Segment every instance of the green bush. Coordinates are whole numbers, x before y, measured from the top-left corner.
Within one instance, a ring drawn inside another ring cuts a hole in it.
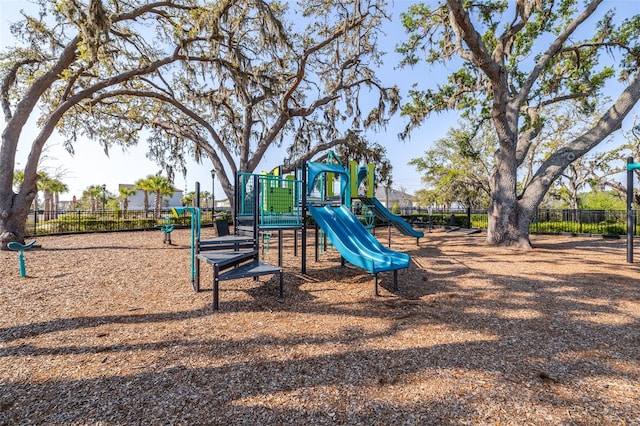
[[[184,226],[191,226],[191,218],[188,214],[186,215],[182,215],[179,217],[174,217],[176,216],[171,217],[171,223],[175,225]]]

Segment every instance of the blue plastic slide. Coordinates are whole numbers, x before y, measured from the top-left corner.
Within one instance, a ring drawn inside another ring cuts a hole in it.
[[[424,233],[422,231],[418,231],[412,228],[410,224],[406,222],[403,218],[392,213],[376,198],[359,197],[363,204],[372,207],[375,216],[381,220],[389,222],[404,235],[420,238],[424,237]]]
[[[381,245],[352,213],[346,206],[337,207],[325,206],[321,207],[309,206],[309,211],[320,228],[325,232],[344,259],[349,263],[373,273],[398,270],[408,268],[410,261],[410,256],[404,253],[393,251]]]

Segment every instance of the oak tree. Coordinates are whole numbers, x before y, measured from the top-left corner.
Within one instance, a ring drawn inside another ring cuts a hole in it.
[[[105,144],[117,141],[132,143],[147,133],[150,148],[149,155],[167,170],[185,172],[184,165],[188,158],[209,160],[228,199],[233,200],[235,172],[254,172],[269,150],[280,147],[286,148],[286,166],[291,167],[333,148],[345,145],[359,150],[362,140],[355,130],[384,125],[400,104],[397,88],[384,86],[375,76],[374,69],[382,59],[377,45],[382,22],[387,19],[382,1],[316,0],[299,2],[248,0],[244,1],[222,1],[173,18],[166,32],[168,39],[183,38],[182,47],[189,59],[177,67],[163,67],[152,75],[102,93],[64,122],[63,130],[68,134],[78,132],[88,135],[98,135]],[[87,124],[89,114],[98,124]]]
[[[55,2],[39,0],[40,12],[35,17],[24,13],[24,19],[14,24],[11,29],[17,44],[0,55],[0,99],[5,122],[0,144],[0,245],[3,250],[9,241],[24,241],[25,221],[31,204],[37,193],[38,163],[47,142],[64,117],[76,108],[89,108],[92,99],[114,86],[119,86],[154,72],[163,66],[185,59],[183,44],[169,43],[157,44],[152,41],[165,34],[163,30],[171,21],[173,16],[193,10],[192,1],[170,0],[149,1],[135,0],[91,0],[87,3],[80,0],[60,0]],[[29,153],[24,169],[24,179],[17,192],[11,188],[18,146],[25,148]],[[23,132],[28,121],[37,118],[38,134],[31,140],[27,140]],[[67,142],[68,149],[72,151],[75,138],[71,137]],[[89,118],[89,125],[97,124]]]
[[[621,127],[622,122],[640,98],[640,75],[638,71],[640,56],[640,15],[626,17],[616,21],[615,10],[600,11],[602,0],[576,1],[519,0],[515,2],[486,0],[482,1],[447,0],[434,7],[421,4],[411,6],[402,19],[410,37],[397,49],[404,54],[403,66],[415,66],[423,60],[431,64],[446,64],[451,71],[445,82],[434,89],[413,89],[410,94],[410,101],[401,109],[410,119],[409,132],[433,113],[448,110],[463,111],[463,117],[479,117],[492,123],[498,142],[489,182],[491,191],[487,243],[530,247],[529,226],[537,207],[552,184],[568,166],[596,146]],[[582,111],[589,113],[608,82],[615,77],[624,85],[597,120],[587,129],[552,152],[533,172],[526,185],[518,186],[518,174],[537,135],[542,130],[550,106],[579,101]],[[595,20],[596,12],[602,12],[599,20]]]

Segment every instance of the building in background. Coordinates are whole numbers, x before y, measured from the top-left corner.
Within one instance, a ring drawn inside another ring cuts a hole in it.
[[[175,189],[172,196],[164,196],[161,204],[163,209],[170,207],[178,206],[182,205],[181,199],[183,198],[184,194],[182,190]],[[128,197],[128,210],[144,210],[144,192],[141,190],[137,190],[135,194]],[[155,202],[155,193],[148,193],[148,198],[149,208],[153,209]],[[134,189],[136,185],[130,184],[119,184],[119,189],[122,188]],[[123,209],[123,200],[120,199],[120,208]],[[121,198],[119,194],[118,198]]]
[[[375,192],[375,197],[390,211],[397,202],[402,214],[411,214],[414,206],[413,200],[413,196],[405,192],[391,188],[378,187]]]

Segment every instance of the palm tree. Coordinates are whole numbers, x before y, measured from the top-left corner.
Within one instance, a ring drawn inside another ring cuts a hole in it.
[[[57,213],[59,209],[59,194],[68,191],[68,186],[57,178],[52,178],[45,172],[39,172],[40,177],[38,183],[38,189],[43,191],[45,203],[44,205],[45,215],[45,220],[51,219],[52,217],[57,218]],[[24,170],[15,170],[13,179],[14,189],[17,191],[24,181]],[[34,200],[34,209],[37,210],[37,196]]]
[[[140,179],[135,182],[134,187],[139,190],[143,191],[143,204],[145,215],[147,218],[147,213],[149,209],[149,204],[148,193],[154,191],[149,181],[150,175],[146,178]]]
[[[54,180],[45,172],[39,172],[39,177],[38,181],[37,186],[39,190],[43,191],[44,203],[44,220],[49,220],[52,218],[53,206],[53,192],[51,188],[53,184]]]
[[[138,190],[134,187],[132,188],[124,186],[120,186],[122,187],[119,187],[119,193],[121,198],[123,202],[123,218],[126,219],[127,217],[127,213],[128,207],[129,197],[135,195],[137,191]]]
[[[155,220],[159,217],[162,206],[162,197],[166,195],[167,196],[172,196],[175,190],[169,179],[165,177],[158,175],[153,176],[148,176],[146,180],[149,190],[155,194],[154,207],[154,211],[153,216]]]
[[[59,180],[57,179],[52,179],[49,188],[53,194],[54,210],[54,218],[58,218],[59,202],[59,193],[63,193],[68,191],[68,186]]]
[[[185,206],[192,206],[195,199],[195,193],[196,192],[192,191],[187,193],[180,199],[181,204]]]
[[[95,213],[97,210],[98,199],[102,193],[102,185],[90,185],[87,189],[83,191],[82,198],[85,199],[89,199],[91,213]]]

